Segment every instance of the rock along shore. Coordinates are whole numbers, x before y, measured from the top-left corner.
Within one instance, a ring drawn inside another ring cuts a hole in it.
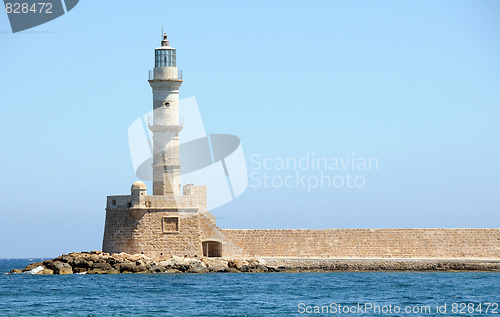
[[[297,259],[280,258],[250,259],[202,258],[173,257],[166,260],[155,260],[140,254],[133,255],[124,253],[110,254],[98,251],[65,254],[54,259],[30,264],[21,270],[13,269],[9,273],[54,274],[107,274],[130,273],[195,273],[228,272],[236,273],[241,272],[251,272],[255,273],[268,272],[328,272],[351,271],[491,271],[500,272],[500,259],[489,260],[481,259]]]

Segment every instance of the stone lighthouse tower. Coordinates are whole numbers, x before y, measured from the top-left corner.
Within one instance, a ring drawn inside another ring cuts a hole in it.
[[[161,195],[180,196],[180,184],[179,132],[184,128],[179,121],[179,89],[182,83],[182,79],[178,75],[178,70],[176,66],[176,49],[170,46],[165,33],[161,42],[161,46],[155,49],[155,66],[153,72],[150,76],[149,82],[152,88],[153,98],[153,124],[148,126],[153,134],[153,195]]]

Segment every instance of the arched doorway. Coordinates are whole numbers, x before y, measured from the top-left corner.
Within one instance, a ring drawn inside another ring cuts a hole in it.
[[[203,241],[202,244],[203,252],[203,256],[208,257],[222,257],[222,243],[217,241]]]

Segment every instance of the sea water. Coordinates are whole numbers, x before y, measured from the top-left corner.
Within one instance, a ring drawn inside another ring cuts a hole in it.
[[[500,316],[500,273],[466,272],[394,272],[355,273],[350,272],[332,273],[231,273],[183,274],[56,275],[5,274],[13,268],[21,268],[40,259],[1,259],[0,264],[0,316],[306,316],[491,316]]]

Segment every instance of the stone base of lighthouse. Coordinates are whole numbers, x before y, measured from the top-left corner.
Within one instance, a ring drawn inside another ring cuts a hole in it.
[[[183,195],[178,196],[162,195],[146,196],[146,188],[142,182],[137,182],[132,186],[131,195],[107,196],[106,217],[103,245],[103,251],[109,253],[116,253],[125,252],[131,254],[141,254],[153,258],[167,258],[174,255],[180,256],[199,257],[203,256],[203,245],[202,226],[207,227],[203,223],[214,221],[214,217],[207,211],[206,186],[197,186],[190,184],[183,187]]]

